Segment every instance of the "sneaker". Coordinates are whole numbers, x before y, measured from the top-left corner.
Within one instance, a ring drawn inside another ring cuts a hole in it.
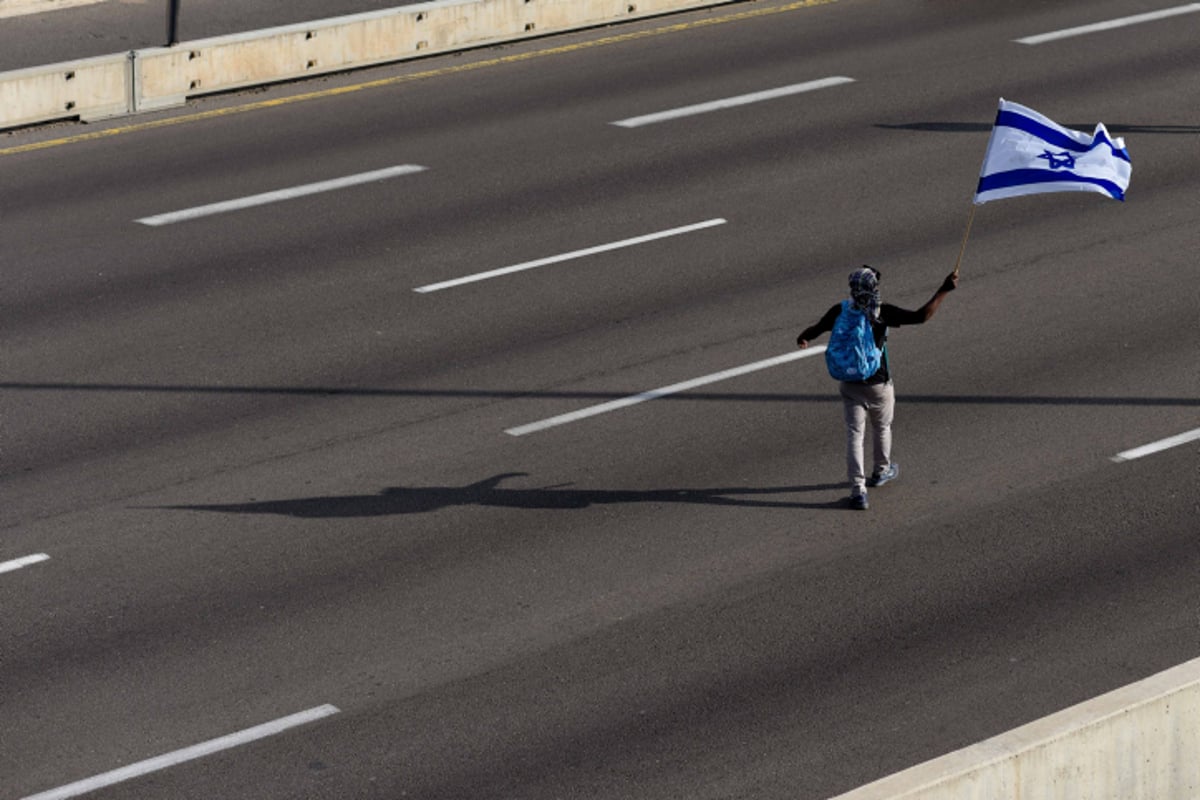
[[[856,510],[868,510],[868,499],[866,491],[860,493],[851,495],[848,500],[849,508]]]
[[[899,469],[898,464],[893,462],[884,470],[875,472],[867,481],[867,486],[876,487],[880,486],[898,477]]]

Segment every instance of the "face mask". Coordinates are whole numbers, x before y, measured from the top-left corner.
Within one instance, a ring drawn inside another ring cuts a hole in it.
[[[868,267],[865,267],[856,271],[850,275],[850,294],[855,306],[873,317],[877,316],[880,302],[879,277],[876,271]]]

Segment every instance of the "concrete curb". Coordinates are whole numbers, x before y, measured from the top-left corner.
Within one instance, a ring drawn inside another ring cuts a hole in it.
[[[1112,800],[1189,800],[1200,796],[1200,658],[972,746],[925,763],[832,799],[837,800],[1013,800],[1018,798]]]
[[[347,70],[682,11],[726,4],[737,0],[436,0],[420,4],[183,43],[173,47],[156,47],[107,56],[0,73],[0,129],[73,118],[86,121],[182,105],[190,97]],[[125,95],[119,101],[113,93],[119,90]]]

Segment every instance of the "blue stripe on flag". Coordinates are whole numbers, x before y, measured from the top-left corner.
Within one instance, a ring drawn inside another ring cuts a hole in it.
[[[1115,199],[1124,201],[1124,190],[1113,181],[1078,175],[1065,170],[1051,171],[1032,169],[1018,169],[988,175],[980,178],[976,195],[989,191],[1021,185],[1064,182],[1069,183],[1083,183],[1098,186]]]
[[[1096,137],[1091,146],[1082,144],[1062,132],[1016,112],[1007,110],[1002,110],[997,113],[996,125],[1010,127],[1033,135],[1056,147],[1071,151],[1085,153],[1093,149],[1099,144],[1108,144],[1115,158],[1130,162],[1130,158],[1126,149],[1117,147],[1102,134]]]

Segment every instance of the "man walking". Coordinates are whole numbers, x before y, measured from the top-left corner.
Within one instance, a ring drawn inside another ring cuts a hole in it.
[[[831,307],[817,323],[807,328],[797,338],[800,349],[808,348],[812,340],[824,333],[832,331],[842,315],[865,315],[879,353],[878,369],[860,380],[842,380],[839,384],[847,430],[847,473],[850,485],[849,506],[861,510],[868,509],[867,487],[880,486],[898,476],[900,466],[891,460],[892,426],[895,400],[886,347],[888,327],[923,324],[932,318],[946,295],[957,287],[958,276],[954,273],[946,277],[934,296],[916,311],[880,302],[880,272],[866,265],[849,276],[850,299]],[[872,428],[874,453],[873,470],[869,478],[865,474],[864,442],[868,420]]]

